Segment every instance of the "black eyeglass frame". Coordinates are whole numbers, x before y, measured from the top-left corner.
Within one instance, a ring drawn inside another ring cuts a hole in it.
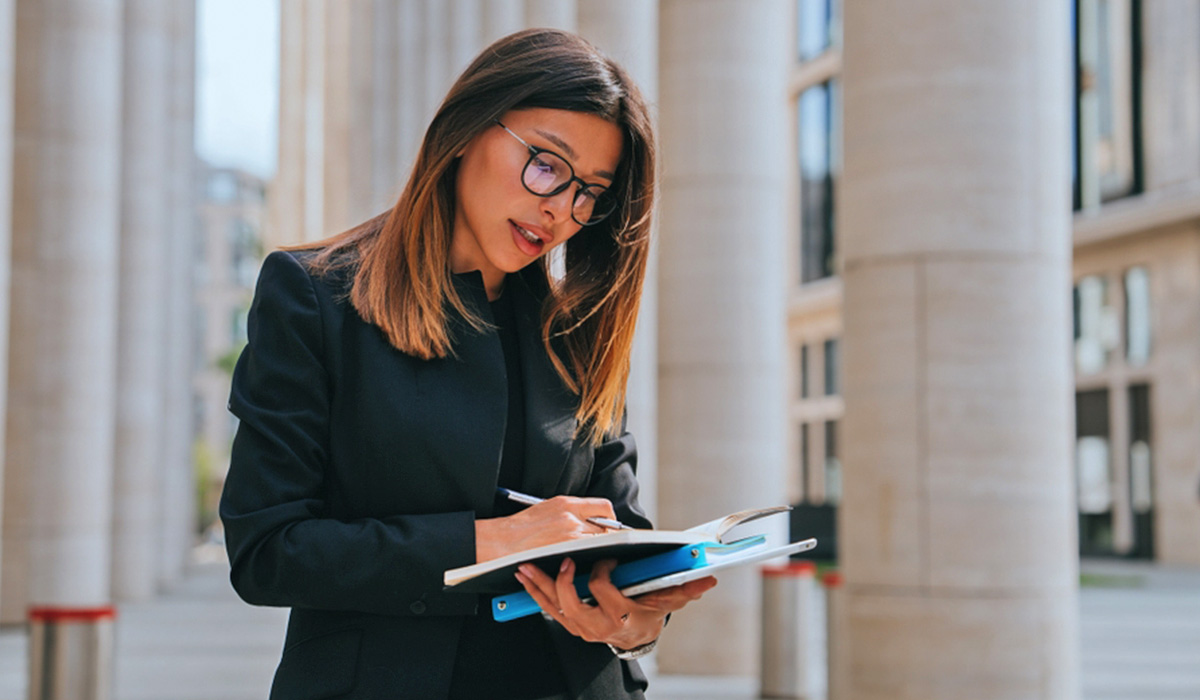
[[[494,123],[499,126],[528,149],[530,156],[521,170],[520,177],[522,184],[530,193],[540,197],[552,197],[564,192],[573,182],[578,182],[580,186],[572,200],[570,216],[578,224],[585,227],[600,223],[614,213],[617,207],[615,202],[597,218],[595,213],[589,222],[582,222],[575,215],[576,203],[582,193],[593,193],[596,204],[601,203],[606,195],[610,197],[609,187],[587,182],[577,176],[570,161],[554,151],[534,146],[530,144],[497,119],[493,119]],[[543,153],[556,157],[566,165],[570,174],[569,178],[549,192],[543,193],[532,189],[526,182],[525,173],[536,158]]]

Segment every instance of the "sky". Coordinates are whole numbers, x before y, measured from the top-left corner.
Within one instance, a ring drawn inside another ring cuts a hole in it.
[[[217,166],[242,168],[263,178],[270,178],[275,172],[277,153],[279,0],[197,0],[196,148],[200,157]]]

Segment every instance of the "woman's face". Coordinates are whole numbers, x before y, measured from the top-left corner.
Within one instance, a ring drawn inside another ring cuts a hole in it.
[[[453,272],[482,271],[489,292],[497,293],[505,275],[521,269],[580,232],[581,227],[570,214],[580,183],[572,182],[564,191],[549,197],[538,196],[525,187],[522,180],[523,169],[530,159],[530,151],[520,140],[536,148],[553,152],[569,163],[576,177],[591,185],[610,186],[622,154],[623,135],[617,126],[598,116],[566,110],[535,108],[507,112],[499,121],[509,130],[494,124],[475,137],[462,152],[457,174],[455,215],[452,232],[451,263]]]

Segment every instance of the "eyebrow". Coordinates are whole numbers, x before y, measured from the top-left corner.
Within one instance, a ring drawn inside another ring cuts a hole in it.
[[[534,129],[534,131],[563,150],[569,156],[574,160],[578,160],[578,155],[572,147],[555,134],[539,129]],[[615,174],[604,170],[598,170],[593,173],[597,176],[605,178],[611,181],[615,180]]]

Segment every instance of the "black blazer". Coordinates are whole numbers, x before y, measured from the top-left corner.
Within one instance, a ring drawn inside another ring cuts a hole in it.
[[[452,314],[456,357],[423,361],[395,350],[376,327],[365,322],[347,301],[348,273],[318,277],[307,272],[306,253],[275,252],[265,260],[249,315],[249,342],[234,371],[230,410],[240,419],[220,508],[236,591],[250,604],[292,607],[282,659],[271,692],[271,700],[444,698],[448,693],[461,623],[480,606],[480,596],[443,592],[442,571],[475,563],[474,520],[492,515],[507,411],[506,370],[497,333],[472,331],[459,316]],[[608,497],[623,523],[650,526],[637,502],[635,445],[627,432],[596,447],[574,436],[577,398],[564,388],[541,344],[538,317],[547,282],[534,266],[507,279],[505,294],[513,294],[526,401],[526,455],[522,491],[544,497],[566,494]],[[564,675],[579,698],[640,698],[647,682],[635,662],[619,661],[605,644],[586,643],[547,621]],[[485,320],[492,318],[480,273],[455,275],[457,291]]]

